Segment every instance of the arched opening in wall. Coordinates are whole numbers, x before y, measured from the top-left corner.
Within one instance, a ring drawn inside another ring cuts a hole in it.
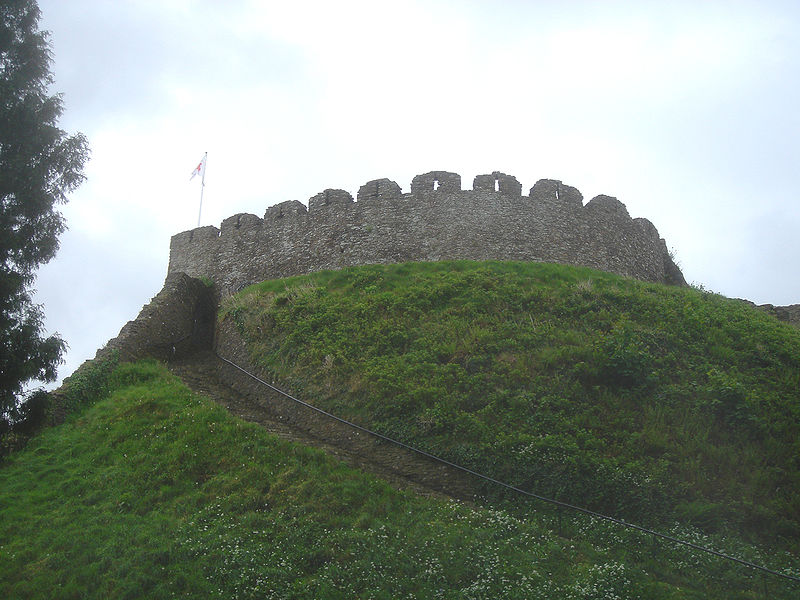
[[[499,190],[499,178],[495,178],[494,185],[494,191],[498,192]]]
[[[555,199],[558,200],[559,198],[559,187],[557,186],[555,190]]]
[[[438,189],[439,184],[439,180],[438,179],[434,179],[433,185],[433,189],[434,191]]]

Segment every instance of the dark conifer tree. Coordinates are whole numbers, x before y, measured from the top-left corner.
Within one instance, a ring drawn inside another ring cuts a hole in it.
[[[82,134],[69,135],[56,125],[63,109],[60,95],[50,93],[49,86],[54,82],[50,69],[52,57],[47,33],[39,30],[40,11],[35,0],[0,0],[0,416],[13,410],[26,383],[33,380],[53,381],[66,343],[56,334],[45,338],[42,308],[32,302],[32,288],[37,267],[53,258],[58,248],[58,238],[65,228],[63,216],[56,209],[84,179],[83,167],[88,155],[87,141]]]

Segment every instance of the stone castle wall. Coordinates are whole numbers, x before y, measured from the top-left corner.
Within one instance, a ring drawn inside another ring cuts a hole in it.
[[[459,174],[436,171],[414,177],[408,195],[393,181],[379,178],[360,187],[356,200],[345,190],[328,189],[309,199],[307,208],[299,201],[287,201],[268,208],[263,218],[243,212],[224,220],[219,229],[209,225],[174,235],[171,239],[169,273],[183,272],[194,277],[212,278],[220,294],[232,293],[247,285],[268,279],[365,264],[458,259],[481,260],[514,260],[552,262],[586,266],[647,281],[685,285],[682,274],[670,258],[666,245],[651,222],[642,218],[632,219],[623,204],[610,196],[597,196],[585,205],[579,190],[554,180],[539,180],[525,197],[517,178],[499,172],[475,177],[472,190],[462,190]]]
[[[195,353],[200,349],[209,348],[213,342],[216,314],[216,305],[213,291],[201,281],[179,272],[169,274],[161,291],[143,307],[136,319],[130,321],[121,329],[120,333],[97,352],[95,359],[105,358],[115,351],[121,361],[131,361],[146,357],[153,357],[166,361]]]

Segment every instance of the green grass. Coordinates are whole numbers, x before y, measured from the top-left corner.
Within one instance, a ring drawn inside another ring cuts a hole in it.
[[[800,332],[742,303],[701,291],[644,283],[586,269],[546,264],[461,261],[362,267],[265,282],[227,300],[220,315],[234,320],[247,340],[254,362],[277,379],[325,409],[525,489],[648,525],[667,526],[677,521],[709,533],[724,533],[797,552],[800,535]]]
[[[121,365],[105,377],[107,396],[77,411],[66,424],[44,431],[0,467],[0,596],[7,598],[453,598],[758,598],[762,583],[745,570],[665,544],[652,549],[650,540],[608,524],[564,518],[562,536],[553,530],[553,516],[544,512],[523,520],[503,510],[481,509],[404,494],[315,450],[282,441],[234,417],[204,397],[193,395],[159,364],[148,362]],[[733,550],[783,568],[792,563],[789,555],[764,556],[739,546]],[[685,528],[675,533],[702,543],[725,544],[723,538],[709,538]],[[792,590],[778,582],[769,582],[772,598],[791,598]]]
[[[666,534],[798,576],[798,431],[800,332],[741,304],[704,292],[645,284],[585,269],[538,264],[457,262],[368,267],[267,282],[226,301],[219,318],[234,320],[247,339],[253,359],[304,398],[335,413],[527,489],[655,526]],[[120,365],[111,359],[85,365],[70,380],[59,404],[71,414],[65,424],[45,430],[0,464],[0,597],[6,598],[592,598],[796,598],[799,586],[736,565],[634,532],[486,489],[482,508],[428,499],[398,491],[315,450],[276,439],[190,391],[155,362]]]

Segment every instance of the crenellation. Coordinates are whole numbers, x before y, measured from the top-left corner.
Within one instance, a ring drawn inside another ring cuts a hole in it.
[[[490,192],[495,191],[496,181],[495,175],[487,174],[482,175],[477,175],[473,180],[473,191],[477,191]]]
[[[296,200],[290,200],[272,206],[267,209],[264,216],[264,222],[274,222],[283,219],[288,219],[307,214],[307,209],[304,204]]]
[[[334,205],[348,205],[354,202],[352,195],[347,191],[339,189],[327,189],[310,198],[308,204],[308,210],[311,212],[325,206]]]
[[[200,228],[186,231],[173,235],[171,239],[171,246],[173,247],[177,246],[184,247],[190,244],[195,238],[199,229]]]
[[[217,258],[217,252],[220,230],[213,226],[205,226],[177,234],[172,237],[170,244],[170,256],[168,272],[173,273],[182,272],[194,277],[213,277],[218,267]]]
[[[577,210],[583,208],[583,196],[576,188],[563,184],[560,180],[543,179],[536,182],[529,192],[529,197],[535,204],[539,204],[557,210]]]
[[[208,277],[216,283],[218,294],[226,294],[261,280],[365,264],[458,259],[479,260],[491,259],[554,262],[587,266],[649,281],[686,284],[653,224],[645,218],[631,219],[623,203],[611,196],[597,196],[584,206],[580,191],[557,180],[539,180],[531,189],[528,197],[521,197],[521,186],[515,177],[499,172],[474,177],[473,190],[461,190],[460,175],[443,171],[434,171],[413,177],[410,194],[403,194],[398,183],[385,178],[366,182],[357,193],[358,203],[346,190],[328,189],[310,199],[307,207],[294,199],[267,208],[263,219],[245,212],[225,219],[219,229],[208,226],[177,234],[171,239],[169,273],[184,272],[193,277]]]
[[[359,188],[357,195],[357,202],[372,201],[394,200],[402,198],[402,190],[399,185],[395,182],[386,178],[374,180],[368,182]]]
[[[219,237],[220,231],[216,226],[202,226],[184,233],[189,233],[189,241],[201,242],[207,240],[213,240]]]
[[[517,197],[521,197],[522,187],[516,177],[495,171],[493,173],[476,176],[473,181],[473,191],[483,191],[496,192],[507,195]]]
[[[561,182],[556,180],[544,179],[539,179],[529,191],[529,197],[533,200],[540,202],[547,203],[554,201],[558,198],[558,187]]]
[[[558,205],[563,209],[576,210],[583,208],[583,196],[577,188],[567,185],[566,185],[559,181],[558,183],[557,196]]]
[[[427,173],[418,175],[412,179],[411,188],[411,194],[415,196],[420,195],[428,194],[435,191],[448,193],[461,191],[461,176],[455,173],[443,171],[432,171]]]
[[[590,200],[585,207],[589,212],[594,212],[600,214],[619,216],[631,220],[630,216],[624,204],[614,197],[606,195],[598,195]]]
[[[256,215],[248,213],[240,213],[223,220],[220,230],[220,237],[224,237],[232,232],[241,232],[257,230],[263,227],[264,221]]]

